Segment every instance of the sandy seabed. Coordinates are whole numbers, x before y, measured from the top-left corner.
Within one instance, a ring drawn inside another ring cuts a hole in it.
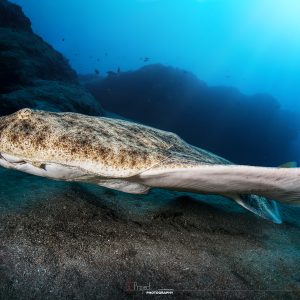
[[[130,195],[90,185],[77,184],[58,182],[1,169],[0,198],[0,299],[300,299],[300,209],[293,207],[282,207],[284,224],[277,225],[256,217],[225,198],[219,197],[185,194],[159,190],[154,190],[148,195]],[[173,294],[147,294],[136,289],[152,290],[167,289],[171,290]]]

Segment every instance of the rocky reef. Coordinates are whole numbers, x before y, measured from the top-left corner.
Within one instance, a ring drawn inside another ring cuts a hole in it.
[[[297,138],[300,126],[299,117],[296,113],[286,111],[281,108],[278,101],[269,95],[263,94],[248,96],[241,93],[236,89],[222,86],[210,87],[191,73],[178,69],[161,65],[148,65],[136,71],[117,73],[98,80],[93,79],[89,82],[85,81],[85,85],[92,94],[98,99],[105,109],[134,120],[159,128],[177,133],[188,142],[216,153],[236,163],[272,166],[277,166],[287,161],[299,159],[298,151],[293,150],[293,144]]]
[[[1,0],[0,3],[0,27],[4,28],[8,28],[18,30],[26,31],[32,33],[31,22],[29,18],[25,16],[21,8],[21,7],[6,0]]]
[[[23,14],[22,10],[19,6],[12,4],[5,0],[0,0],[0,111],[0,115],[8,114],[25,107],[36,108],[42,108],[47,110],[74,111],[95,115],[102,115],[103,113],[101,106],[84,88],[79,85],[76,72],[70,67],[68,61],[58,52],[41,38],[32,32],[30,20]]]

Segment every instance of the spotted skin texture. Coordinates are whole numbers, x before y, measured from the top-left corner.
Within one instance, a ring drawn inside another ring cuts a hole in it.
[[[25,161],[36,165],[53,162],[59,164],[82,168],[87,171],[105,178],[123,178],[133,176],[151,168],[158,167],[176,168],[184,166],[195,166],[201,164],[231,164],[228,161],[211,153],[187,144],[175,134],[159,130],[139,124],[122,120],[99,117],[92,117],[75,113],[57,113],[26,109],[22,109],[14,114],[0,118],[0,153],[4,153],[21,158]]]
[[[235,166],[230,162],[216,155],[188,144],[176,135],[172,133],[159,130],[139,124],[122,120],[99,117],[92,117],[75,113],[57,113],[26,109],[22,109],[14,114],[0,118],[0,165],[6,167],[36,175],[59,180],[88,182],[128,193],[143,194],[147,193],[150,188],[157,187],[192,192],[224,195],[233,199],[242,206],[264,218],[280,223],[281,219],[276,204],[271,200],[251,194],[256,191],[261,195],[285,197],[290,194],[292,200],[299,195],[298,181],[294,173],[282,171],[243,166]],[[280,180],[274,185],[274,178],[275,174],[280,175]],[[241,197],[244,193],[250,196]],[[279,191],[274,194],[275,187]]]

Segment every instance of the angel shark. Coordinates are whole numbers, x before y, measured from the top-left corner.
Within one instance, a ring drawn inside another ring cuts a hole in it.
[[[205,194],[219,194],[232,199],[247,209],[264,218],[271,220],[276,223],[281,223],[281,219],[276,202],[268,199],[275,199],[284,203],[300,204],[300,168],[276,168],[236,165],[214,154],[188,144],[175,134],[127,121],[102,117],[94,117],[73,113],[61,113],[24,109],[10,115],[0,117],[0,166],[58,180],[88,182],[124,192],[136,194],[145,194],[152,188],[161,188]]]

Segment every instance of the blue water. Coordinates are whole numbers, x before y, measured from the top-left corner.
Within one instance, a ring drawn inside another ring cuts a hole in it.
[[[105,77],[108,71],[127,71],[136,70],[143,66],[158,63],[186,70],[194,74],[210,86],[219,86],[234,87],[244,94],[249,95],[264,93],[269,94],[277,100],[280,106],[274,109],[267,102],[260,100],[263,110],[270,111],[259,116],[249,114],[251,119],[256,118],[259,125],[248,125],[253,128],[250,139],[252,144],[250,151],[261,156],[257,163],[275,166],[286,161],[300,161],[300,103],[298,99],[300,92],[300,78],[299,74],[300,64],[300,22],[298,17],[300,13],[300,1],[296,0],[122,0],[45,0],[41,1],[31,0],[13,0],[17,4],[21,5],[26,15],[30,18],[34,32],[41,36],[68,59],[72,67],[80,74],[92,74],[96,72]],[[254,163],[234,155],[230,156],[219,147],[211,147],[207,145],[207,149],[241,163]],[[277,132],[277,138],[274,134],[267,137],[263,133],[259,139],[261,126],[268,127],[270,117],[272,123],[271,128]],[[206,144],[200,143],[183,135],[187,141],[205,148]],[[234,123],[238,122],[239,109],[233,111],[234,115]],[[293,149],[291,154],[283,154],[289,146]],[[271,148],[260,155],[259,148]],[[252,150],[256,134],[258,146]],[[275,159],[267,158],[268,152],[274,154]],[[246,133],[244,137],[240,133],[241,139],[247,139],[250,133]],[[174,128],[161,128],[176,132]],[[287,114],[285,110],[291,111],[293,115]],[[222,138],[221,131],[216,139]],[[232,118],[227,115],[227,123]],[[153,127],[161,127],[154,122]],[[241,126],[236,124],[236,131]],[[240,150],[236,147],[235,152],[244,150]]]
[[[232,85],[247,94],[262,92],[269,93],[278,99],[283,107],[299,111],[300,107],[299,97],[300,91],[300,38],[300,1],[296,0],[131,0],[47,0],[40,1],[32,0],[14,0],[15,3],[20,4],[31,19],[34,31],[40,35],[69,59],[73,67],[80,73],[92,73],[96,67],[103,75],[108,70],[115,70],[119,67],[123,70],[132,70],[148,63],[161,63],[189,70],[210,85]],[[149,62],[143,62],[143,57],[150,57]]]

